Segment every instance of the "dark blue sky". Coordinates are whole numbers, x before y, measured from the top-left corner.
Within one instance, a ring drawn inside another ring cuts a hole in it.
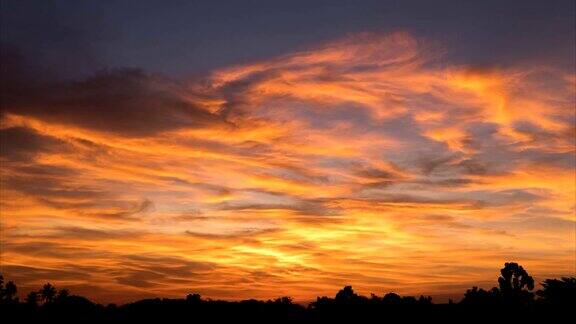
[[[135,1],[4,1],[2,3],[2,27],[1,36],[4,47],[16,48],[30,61],[67,76],[89,73],[105,68],[135,67],[176,76],[204,73],[218,67],[266,58],[299,49],[353,32],[366,31],[386,32],[403,28],[419,36],[439,41],[448,48],[452,60],[469,64],[491,65],[508,64],[512,61],[529,62],[533,60],[568,67],[574,67],[574,1],[379,1]]]

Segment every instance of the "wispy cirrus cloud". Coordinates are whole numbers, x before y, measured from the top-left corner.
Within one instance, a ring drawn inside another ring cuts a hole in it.
[[[574,77],[548,66],[509,66],[490,69],[455,65],[445,59],[442,46],[404,33],[382,34],[354,34],[311,49],[249,64],[218,70],[202,79],[177,81],[135,70],[106,71],[84,81],[27,81],[19,74],[7,77],[3,88],[2,135],[2,165],[3,271],[29,287],[45,274],[59,285],[77,287],[87,284],[98,288],[87,292],[91,297],[121,300],[150,295],[181,295],[192,290],[217,298],[270,297],[289,294],[303,300],[330,293],[347,282],[366,292],[396,291],[446,296],[457,292],[453,284],[492,280],[499,265],[509,259],[519,260],[536,275],[574,273]]]

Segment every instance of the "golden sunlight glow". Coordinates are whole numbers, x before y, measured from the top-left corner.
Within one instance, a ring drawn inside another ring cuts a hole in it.
[[[56,284],[97,300],[124,301],[147,296],[181,296],[193,291],[212,298],[269,298],[290,295],[303,302],[351,283],[362,294],[393,291],[448,296],[463,290],[453,285],[492,281],[499,266],[513,257],[538,277],[576,272],[575,229],[576,175],[574,171],[574,76],[537,66],[514,66],[487,71],[438,63],[443,57],[432,45],[402,32],[386,36],[358,34],[302,52],[213,72],[207,79],[177,86],[153,79],[152,88],[195,111],[191,112],[153,105],[124,123],[145,122],[144,114],[155,113],[147,125],[130,133],[123,127],[113,128],[114,119],[96,123],[89,107],[83,110],[75,103],[59,112],[67,118],[56,119],[32,106],[10,110],[2,116],[2,131],[27,138],[24,143],[8,144],[2,149],[2,273],[18,282],[24,291],[38,286],[37,273]],[[560,86],[552,88],[542,85],[549,81]],[[191,122],[182,126],[182,120],[191,116]],[[160,128],[165,123],[179,126]]]

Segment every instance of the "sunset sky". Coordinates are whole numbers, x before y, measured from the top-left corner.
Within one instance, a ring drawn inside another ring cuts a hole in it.
[[[124,302],[146,297],[182,297],[191,292],[220,299],[271,298],[288,295],[303,303],[333,293],[346,284],[361,293],[431,294],[438,301],[459,297],[471,285],[492,288],[505,261],[519,262],[538,280],[576,274],[576,148],[575,1],[419,1],[170,1],[1,1],[1,106],[0,271],[6,279],[17,281],[21,295],[47,281],[100,302]]]

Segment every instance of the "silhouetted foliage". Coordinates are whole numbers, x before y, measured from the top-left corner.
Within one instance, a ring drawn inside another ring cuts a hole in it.
[[[463,300],[461,302],[462,304],[483,305],[489,306],[490,305],[496,305],[501,303],[502,301],[501,295],[499,289],[495,287],[488,291],[475,286],[471,289],[469,289],[465,292]]]
[[[39,297],[39,295],[37,291],[32,291],[26,296],[25,301],[26,303],[31,306],[35,306],[34,307],[38,305]]]
[[[201,296],[198,294],[188,294],[186,297],[186,301],[189,303],[199,303],[203,300],[201,300]]]
[[[319,297],[306,308],[293,302],[291,298],[286,296],[266,301],[253,300],[227,301],[204,299],[198,294],[188,294],[185,299],[175,299],[161,298],[145,299],[119,306],[112,304],[105,306],[94,303],[86,298],[73,295],[66,289],[59,289],[48,283],[38,290],[29,292],[21,303],[16,296],[17,288],[11,280],[4,285],[4,279],[0,275],[0,318],[24,323],[43,322],[75,323],[180,322],[183,318],[196,322],[226,323],[237,322],[264,323],[330,323],[343,322],[356,323],[369,322],[379,319],[390,322],[395,318],[398,322],[427,321],[459,322],[480,321],[529,321],[556,322],[569,315],[576,302],[576,278],[547,279],[542,282],[542,289],[537,292],[538,299],[529,291],[534,289],[534,279],[517,263],[506,263],[498,280],[498,286],[487,290],[476,287],[467,290],[461,303],[433,304],[431,296],[404,296],[394,293],[388,293],[382,296],[372,294],[368,297],[357,294],[351,286],[345,286],[332,297]]]
[[[392,305],[398,305],[402,304],[402,297],[399,295],[395,293],[388,293],[382,298],[382,302],[383,304]]]
[[[41,298],[44,303],[49,303],[53,301],[55,296],[56,296],[56,288],[52,285],[50,283],[46,283],[39,292]]]
[[[11,303],[18,302],[18,298],[16,297],[17,289],[16,285],[12,281],[8,281],[4,286],[3,277],[0,276],[0,301],[3,303]]]
[[[536,292],[536,294],[543,299],[544,302],[551,304],[565,305],[569,305],[576,306],[576,278],[574,277],[569,278],[565,277],[560,280],[556,279],[547,279],[542,282],[542,289]]]
[[[527,272],[524,268],[516,263],[505,263],[505,267],[501,269],[501,275],[498,279],[499,287],[501,295],[504,301],[508,303],[528,303],[534,298],[534,294],[529,291],[534,290],[534,280]]]
[[[356,304],[364,302],[365,297],[360,296],[356,294],[353,290],[351,286],[345,286],[344,288],[339,291],[336,295],[334,300],[338,304]]]
[[[69,291],[66,289],[62,289],[60,290],[59,290],[57,295],[56,296],[55,301],[58,302],[62,302],[66,300],[70,295]]]

